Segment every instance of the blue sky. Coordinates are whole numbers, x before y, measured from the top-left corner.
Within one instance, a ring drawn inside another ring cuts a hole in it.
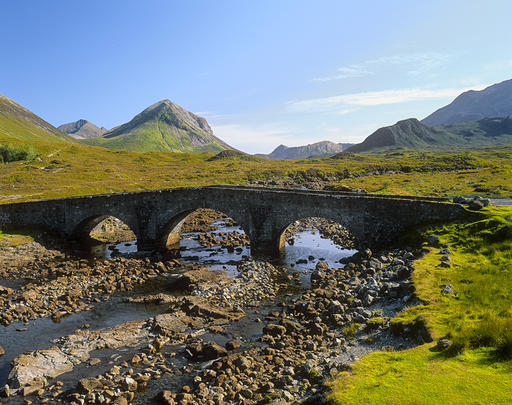
[[[0,93],[13,99],[55,125],[83,118],[108,128],[124,123],[152,103],[167,98],[189,110],[206,117],[217,135],[234,146],[251,153],[268,153],[281,143],[290,146],[325,140],[340,142],[358,142],[378,128],[408,117],[423,118],[468,88],[479,89],[491,84],[512,78],[512,32],[510,25],[512,2],[508,0],[380,1],[279,0],[237,1],[162,0],[52,1],[1,0],[0,9]]]

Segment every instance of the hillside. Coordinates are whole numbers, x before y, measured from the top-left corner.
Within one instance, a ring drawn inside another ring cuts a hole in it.
[[[68,134],[76,139],[84,139],[95,138],[101,136],[107,132],[107,129],[102,127],[102,128],[97,127],[96,125],[84,119],[80,119],[80,120],[73,122],[61,125],[57,128],[62,132]]]
[[[81,142],[113,149],[122,149],[142,152],[155,151],[200,153],[205,152],[217,153],[223,150],[232,148],[214,135],[212,130],[206,120],[182,108],[169,100],[163,100],[152,105],[137,115],[130,121],[107,132],[102,137],[84,140]]]
[[[37,143],[42,142],[49,143],[71,141],[72,138],[63,133],[41,118],[12,100],[0,94],[0,142],[17,143]]]
[[[356,153],[373,151],[388,148],[402,148],[417,149],[444,148],[448,147],[453,149],[512,144],[512,118],[486,118],[481,120],[441,126],[431,127],[426,125],[414,118],[398,121],[395,125],[381,128],[369,136],[361,143],[350,147],[348,151]]]
[[[422,120],[422,123],[432,126],[457,123],[461,122],[479,120],[483,118],[494,117],[504,117],[512,115],[512,79],[496,84],[492,85],[480,91],[471,90],[463,93],[456,98],[453,102],[446,106],[441,108]]]
[[[328,141],[322,141],[317,143],[294,147],[288,147],[284,145],[280,145],[273,151],[269,154],[259,154],[256,156],[272,159],[304,159],[314,157],[324,157],[336,154],[345,150],[352,144],[347,144],[335,143]]]

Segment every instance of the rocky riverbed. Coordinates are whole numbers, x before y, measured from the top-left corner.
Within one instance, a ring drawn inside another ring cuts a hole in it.
[[[311,250],[307,270],[308,284],[301,283],[299,273],[290,265],[239,257],[234,271],[213,270],[206,265],[161,255],[119,257],[111,259],[81,258],[68,251],[47,249],[36,242],[14,248],[4,248],[0,253],[0,320],[10,343],[2,357],[10,359],[8,367],[0,368],[3,398],[10,403],[126,404],[130,403],[195,404],[245,404],[288,403],[303,400],[313,404],[322,402],[326,380],[345,370],[360,357],[373,350],[399,350],[431,339],[421,319],[408,326],[391,323],[391,319],[403,308],[417,303],[410,277],[415,261],[424,251],[410,248],[373,252],[367,250],[341,260],[323,260]],[[232,222],[221,222],[227,218],[206,214],[196,216],[185,230],[200,244],[205,231],[212,236],[213,247],[223,252],[243,246],[242,232],[220,238],[218,234],[233,234]],[[289,231],[288,240],[297,232],[309,232],[313,226],[347,248],[351,240],[342,228],[313,219]],[[118,310],[125,315],[106,321],[86,316],[107,307],[106,319]],[[54,321],[37,339],[30,331],[39,329],[48,318]],[[31,351],[23,341],[23,333],[32,336],[34,347]],[[24,352],[16,352],[16,335]],[[233,244],[222,244],[223,239],[231,240]]]

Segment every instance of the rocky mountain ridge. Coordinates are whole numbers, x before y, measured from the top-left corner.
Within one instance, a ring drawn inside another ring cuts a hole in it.
[[[422,120],[422,123],[432,126],[451,124],[462,122],[473,121],[479,120],[484,118],[505,117],[512,115],[512,79],[489,86],[481,91],[470,90],[459,95],[452,103],[437,110]]]
[[[399,121],[393,125],[381,128],[370,135],[361,143],[351,147],[347,150],[354,153],[367,152],[384,149],[397,148],[422,149],[437,148],[453,148],[451,149],[500,145],[512,143],[512,120],[509,116],[504,118],[499,117],[495,118],[485,118],[480,120],[440,126],[431,127],[414,118]]]
[[[284,145],[280,145],[269,154],[259,154],[256,156],[272,159],[303,159],[317,157],[323,157],[330,156],[345,150],[353,144],[339,143],[335,143],[328,141],[322,141],[316,143],[294,147],[288,147]]]
[[[78,121],[72,122],[65,124],[59,126],[58,128],[60,131],[69,135],[76,139],[85,139],[98,137],[104,135],[108,130],[103,127],[100,128],[94,124],[84,119],[79,119]]]
[[[217,153],[224,150],[233,148],[213,134],[212,130],[205,118],[195,115],[167,99],[158,102],[145,109],[128,122],[114,128],[97,138],[84,140],[85,143],[115,149],[124,149],[141,152],[156,151],[200,153],[205,152]]]

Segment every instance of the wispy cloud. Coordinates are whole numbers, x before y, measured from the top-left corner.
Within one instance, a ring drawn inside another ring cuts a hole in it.
[[[317,142],[321,140],[316,136],[302,137],[298,137],[296,132],[287,128],[275,127],[266,127],[248,126],[237,124],[228,124],[226,125],[213,125],[212,127],[215,135],[234,147],[250,153],[269,153],[276,148],[279,144],[283,144],[287,146],[294,146]]]
[[[341,67],[337,69],[337,73],[333,75],[324,77],[319,77],[312,79],[312,81],[323,82],[327,82],[327,81],[344,79],[353,78],[365,77],[366,76],[372,75],[375,73],[367,69],[362,65],[353,65],[345,67]]]
[[[425,89],[419,88],[396,89],[390,90],[356,93],[320,98],[287,102],[287,107],[290,112],[328,112],[335,113],[341,111],[348,111],[342,107],[349,106],[359,106],[363,107],[402,103],[429,99],[446,98],[453,98],[465,91],[472,89],[477,90],[482,89],[487,86],[473,86],[465,88]]]
[[[227,117],[226,115],[220,114],[214,112],[208,111],[200,111],[198,112],[193,112],[194,114],[198,116],[207,118],[209,120],[219,120],[223,119]]]
[[[358,108],[347,108],[337,111],[333,112],[338,115],[345,115],[349,114],[358,110]]]
[[[403,69],[405,74],[413,76],[419,75],[444,65],[449,61],[452,56],[450,55],[432,52],[418,53],[399,55],[388,56],[367,60],[363,62],[340,67],[334,74],[327,76],[314,78],[313,81],[322,82],[352,78],[364,77],[377,74],[380,71],[390,68],[396,69],[397,68]]]

